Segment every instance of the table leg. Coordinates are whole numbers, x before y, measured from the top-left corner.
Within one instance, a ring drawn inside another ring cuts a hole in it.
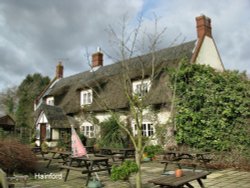
[[[108,168],[108,172],[110,176],[111,175],[111,171],[108,163],[108,159],[106,162],[105,160],[106,168]]]
[[[184,184],[186,185],[190,188],[195,188],[189,183]]]
[[[53,153],[52,158],[51,156],[51,160],[50,158],[46,167],[49,168],[50,165],[52,161],[56,154],[57,153]]]
[[[64,177],[64,182],[68,181],[67,180],[67,179],[70,169],[67,169],[66,172],[65,179]],[[71,159],[69,165],[70,167],[72,165],[73,159]]]
[[[164,166],[163,172],[164,174],[166,170],[168,165],[168,162],[166,162]]]
[[[91,176],[91,170],[93,170],[94,164],[93,160],[90,165],[87,165],[85,161],[86,168],[88,169],[88,174],[87,178],[86,185],[87,186]]]
[[[200,180],[202,179],[197,179],[198,182],[201,188],[205,188],[205,187],[202,181]]]

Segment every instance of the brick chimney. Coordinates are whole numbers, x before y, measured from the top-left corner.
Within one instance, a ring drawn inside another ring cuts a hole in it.
[[[211,24],[211,20],[210,18],[205,16],[206,15],[202,15],[197,17],[196,18],[196,24],[197,32],[197,36],[199,39],[205,36],[211,37],[212,39],[212,31]]]
[[[56,77],[57,79],[62,78],[63,78],[63,72],[64,66],[63,68],[62,62],[59,62],[57,66],[56,67]]]
[[[103,66],[103,53],[102,53],[100,48],[98,46],[97,51],[97,52],[93,54],[92,55],[92,68],[96,67]]]

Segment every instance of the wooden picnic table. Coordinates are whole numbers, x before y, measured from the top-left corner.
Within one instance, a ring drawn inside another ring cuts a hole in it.
[[[164,172],[165,172],[169,163],[176,164],[180,169],[182,165],[189,164],[195,169],[197,165],[203,165],[208,171],[207,163],[209,163],[212,159],[208,157],[211,153],[212,152],[206,152],[188,151],[165,151],[165,160],[161,161],[161,163],[165,164],[163,171]]]
[[[59,159],[59,160],[61,159],[63,164],[67,163],[69,157],[72,153],[69,151],[62,151],[52,150],[48,152],[53,154],[51,155],[53,156],[49,157],[45,158],[49,160],[46,167],[49,168],[50,165],[53,160]]]
[[[201,188],[205,188],[204,183],[203,185],[202,179],[205,179],[207,175],[211,174],[208,172],[202,171],[204,172],[196,172],[184,171],[184,172],[183,176],[179,177],[176,177],[175,174],[162,176],[162,177],[150,180],[148,182],[153,184],[158,185],[161,187],[168,186],[166,187],[177,188],[186,185],[190,188],[195,188],[189,183],[192,181],[196,180],[199,184]]]
[[[66,173],[64,180],[64,181],[68,181],[67,180],[70,170],[73,170],[81,172],[83,174],[88,174],[86,184],[87,185],[91,176],[93,172],[107,171],[109,174],[110,176],[111,172],[111,167],[108,162],[108,158],[104,157],[89,157],[86,156],[82,157],[70,157],[70,161],[69,163],[62,166],[61,167],[62,169],[66,169],[67,170]],[[73,166],[73,162],[77,162],[79,166],[75,167]],[[79,164],[83,163],[83,165],[82,166]]]
[[[86,149],[88,154],[95,154],[95,151],[94,146],[84,146]]]
[[[100,148],[98,154],[95,154],[95,156],[99,156],[108,157],[112,159],[114,162],[116,157],[117,158],[118,158],[122,160],[123,161],[128,158],[134,158],[135,156],[135,149],[133,148]]]

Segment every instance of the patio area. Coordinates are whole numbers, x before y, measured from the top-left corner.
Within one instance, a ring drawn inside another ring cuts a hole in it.
[[[29,178],[28,185],[40,185],[41,187],[48,188],[60,187],[65,188],[84,188],[86,183],[87,175],[76,171],[70,171],[70,173],[67,181],[65,183],[63,179],[65,177],[66,171],[64,170],[60,170],[58,163],[52,163],[50,167],[46,168],[48,161],[44,160],[40,160],[39,165],[40,173],[36,173],[37,177],[33,179]],[[205,187],[210,188],[237,188],[235,187],[244,188],[249,188],[250,184],[250,172],[237,171],[232,169],[227,169],[223,170],[218,170],[214,171],[203,180]],[[149,180],[159,177],[162,173],[164,165],[157,161],[152,161],[150,162],[146,162],[142,164],[142,170],[143,188],[159,187],[152,184],[148,183]],[[107,188],[119,187],[120,188],[127,188],[134,187],[135,177],[130,177],[131,186],[128,182],[120,181],[115,182],[111,181],[109,176],[107,172],[97,172],[103,185]],[[195,181],[191,182],[191,184],[196,188],[200,188],[199,184]],[[46,179],[42,178],[44,174],[45,175],[49,175],[52,173],[51,177]],[[22,184],[17,183],[15,187],[22,187]]]

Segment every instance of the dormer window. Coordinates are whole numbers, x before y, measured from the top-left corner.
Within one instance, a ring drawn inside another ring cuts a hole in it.
[[[134,81],[132,84],[133,89],[133,93],[137,95],[143,97],[141,96],[145,96],[148,93],[151,86],[151,81],[149,79],[146,79],[142,80]]]
[[[49,105],[54,106],[54,97],[50,97],[46,98],[46,104]]]
[[[89,90],[82,90],[80,94],[80,102],[81,106],[91,104],[92,102],[93,97],[93,93],[91,89],[87,89]]]

